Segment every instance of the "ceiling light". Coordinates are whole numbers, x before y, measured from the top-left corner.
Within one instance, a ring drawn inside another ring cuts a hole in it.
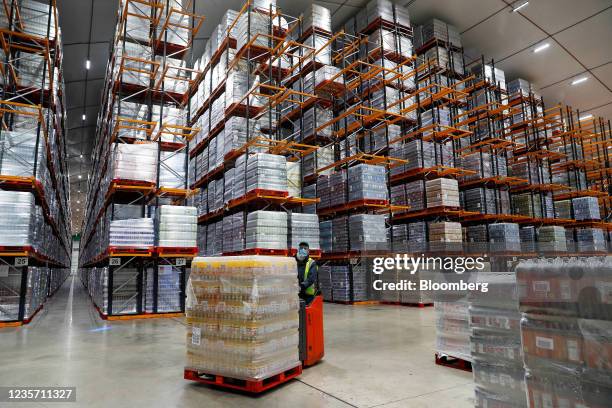
[[[79,212],[81,210],[77,208],[76,211]]]
[[[80,200],[77,200],[77,204],[80,204]]]
[[[581,121],[585,121],[590,119],[594,117],[593,116],[592,114],[588,114],[583,116],[582,116],[578,119]]]
[[[79,191],[78,189],[77,193],[81,193],[80,189]]]
[[[543,44],[538,46],[532,51],[535,53],[537,53],[542,51],[550,47],[550,45],[549,43],[545,43]]]
[[[78,157],[83,158],[83,154],[79,154],[81,155]]]
[[[571,85],[575,85],[579,84],[588,80],[588,77],[580,77],[582,78],[575,79],[575,80],[571,82]]]
[[[525,7],[529,4],[529,1],[524,1],[519,5],[513,8],[512,12],[516,12]]]
[[[82,116],[82,120],[85,121],[86,120],[86,116],[84,113]]]
[[[88,59],[85,64],[86,70],[89,70],[91,66],[91,61]]]
[[[78,175],[78,178],[81,179],[82,177],[82,175]]]

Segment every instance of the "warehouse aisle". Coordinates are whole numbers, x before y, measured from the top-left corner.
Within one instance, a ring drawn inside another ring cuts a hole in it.
[[[182,380],[184,332],[183,319],[158,319],[118,322],[105,322],[100,319],[77,278],[69,278],[57,294],[48,302],[40,315],[27,327],[0,330],[0,385],[76,386],[78,404],[49,404],[54,407],[266,407],[320,408],[371,407],[397,408],[404,407],[472,407],[472,374],[433,365],[435,323],[433,310],[384,306],[354,307],[326,304],[326,357],[324,362],[305,371],[299,380],[257,398],[222,391]],[[20,403],[20,407],[39,407],[45,405]]]

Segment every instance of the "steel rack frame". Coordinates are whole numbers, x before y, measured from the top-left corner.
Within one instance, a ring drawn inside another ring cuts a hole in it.
[[[29,323],[43,306],[44,302],[65,281],[70,257],[68,241],[69,233],[68,183],[66,161],[66,156],[63,88],[61,72],[62,67],[61,40],[59,36],[55,0],[39,2],[46,10],[27,9],[27,13],[22,12],[27,4],[12,0],[2,0],[0,13],[5,15],[7,24],[0,28],[0,44],[1,50],[0,73],[2,80],[0,91],[0,115],[2,122],[0,134],[6,140],[0,153],[4,160],[14,160],[20,166],[32,168],[32,172],[0,174],[0,186],[1,190],[28,192],[33,195],[33,203],[41,208],[43,229],[40,234],[49,234],[52,238],[46,237],[44,248],[33,245],[0,247],[0,265],[8,271],[6,277],[0,278],[0,327],[13,327]],[[28,134],[34,138],[34,158],[23,157],[17,149],[26,142],[12,140],[12,132],[19,138]],[[53,72],[58,74],[56,84]],[[36,62],[40,70],[34,70]],[[53,249],[46,245],[57,245]]]
[[[97,228],[107,229],[101,220],[114,218],[115,206],[119,204],[138,205],[142,217],[150,215],[151,205],[157,207],[163,204],[182,205],[194,194],[188,184],[188,154],[190,143],[200,129],[190,126],[188,106],[199,71],[187,66],[184,59],[191,49],[193,37],[201,27],[205,17],[195,14],[195,4],[182,5],[174,0],[127,0],[119,12],[119,22],[114,41],[115,49],[107,68],[107,81],[103,96],[103,108],[98,117],[98,126],[94,160],[95,177],[88,182],[88,205],[81,258],[83,284],[91,290],[87,270],[99,273],[106,270],[107,307],[92,298],[102,317],[109,320],[130,318],[173,317],[184,313],[185,279],[190,260],[196,253],[196,248],[170,247],[103,247],[95,251],[87,251],[96,239]],[[156,179],[152,182],[112,179],[105,188],[102,180],[107,177],[112,150],[125,143],[130,144],[149,143],[157,145],[157,164]],[[160,279],[159,270],[169,266],[179,281],[178,290],[174,295],[179,302],[176,310],[162,310],[159,303]],[[132,288],[125,301],[136,306],[127,311],[112,300],[128,286]],[[181,185],[163,186],[160,179],[162,170],[174,175]],[[132,275],[115,287],[115,274],[133,267]],[[182,172],[171,167],[170,160],[179,155],[185,155]],[[134,103],[145,109],[145,114],[131,112],[127,103]],[[132,22],[142,22],[140,26],[149,28],[139,32]],[[188,112],[183,116],[177,116],[172,112],[184,111]],[[131,55],[134,50],[145,57]]]

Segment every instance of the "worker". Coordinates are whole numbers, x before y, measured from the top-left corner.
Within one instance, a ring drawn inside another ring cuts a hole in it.
[[[316,262],[309,256],[309,244],[306,242],[300,242],[296,256],[298,268],[298,277],[300,288],[300,297],[305,301],[307,305],[314,299],[316,292],[317,273],[318,273]]]

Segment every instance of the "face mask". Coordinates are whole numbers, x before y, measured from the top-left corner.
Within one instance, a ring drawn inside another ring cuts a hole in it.
[[[304,249],[299,249],[297,253],[297,259],[300,261],[304,261],[308,256],[308,250]]]

